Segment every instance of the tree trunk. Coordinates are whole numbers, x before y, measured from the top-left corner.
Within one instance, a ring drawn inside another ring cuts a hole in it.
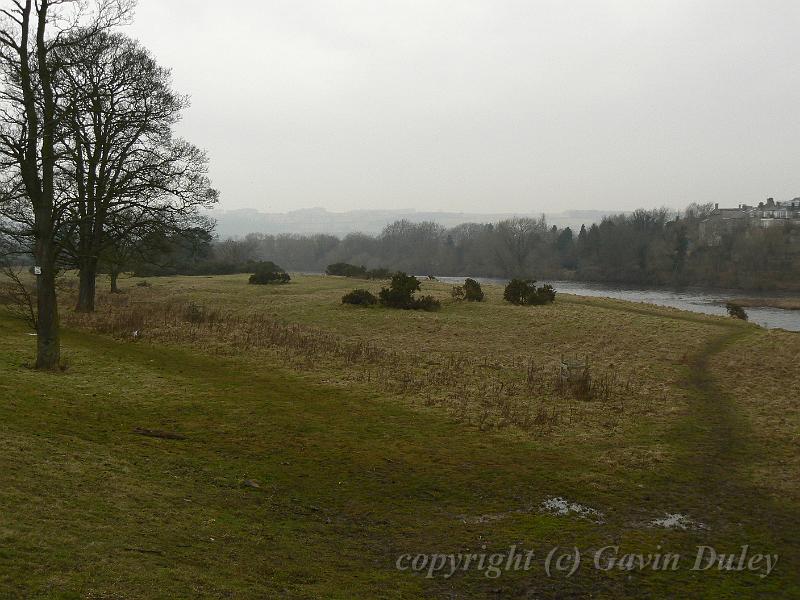
[[[35,225],[37,236],[37,257],[41,262],[42,273],[37,283],[38,299],[37,357],[36,369],[57,369],[60,365],[60,329],[57,296],[55,281],[57,256],[55,198],[55,169],[56,159],[55,144],[57,108],[51,77],[52,73],[48,64],[48,51],[45,40],[48,18],[49,0],[40,0],[36,36],[36,69],[42,94],[41,167],[40,175],[32,173],[36,168],[36,122],[29,119],[29,127],[34,133],[27,141],[28,160],[25,168],[31,181],[40,181],[31,200],[35,208]],[[26,86],[28,90],[26,110],[33,109],[31,99],[33,95],[29,80]],[[26,3],[26,8],[30,7],[31,3]]]
[[[95,308],[97,268],[97,259],[90,258],[82,260],[79,269],[79,281],[78,300],[75,311],[79,312],[94,312]]]
[[[60,367],[60,348],[59,319],[55,280],[56,273],[55,258],[51,239],[40,240],[38,246],[37,261],[42,270],[41,275],[37,276],[37,306],[38,310],[37,327],[37,355],[35,367],[39,369],[54,370]]]
[[[115,268],[112,267],[110,272],[111,284],[111,293],[119,293],[118,282],[119,271]]]

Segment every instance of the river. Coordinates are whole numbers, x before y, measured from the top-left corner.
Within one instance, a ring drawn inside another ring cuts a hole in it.
[[[723,316],[727,315],[726,302],[738,298],[781,297],[779,293],[762,294],[735,290],[706,290],[699,288],[691,288],[676,290],[657,288],[641,288],[608,284],[567,281],[545,281],[541,283],[550,283],[559,292],[583,296],[600,297],[647,303],[700,313]],[[767,328],[778,328],[800,333],[800,310],[789,310],[765,307],[746,307],[750,321]],[[481,283],[505,284],[508,280],[489,278],[474,278]],[[454,284],[463,282],[463,277],[436,277],[440,281]]]

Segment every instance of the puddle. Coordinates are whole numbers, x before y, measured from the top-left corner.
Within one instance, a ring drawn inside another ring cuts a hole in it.
[[[707,527],[702,523],[694,521],[687,516],[679,513],[666,513],[664,517],[653,520],[648,524],[652,527],[657,527],[674,530],[677,529],[683,530],[696,529],[707,529]]]
[[[563,516],[574,515],[580,518],[586,519],[596,523],[602,523],[604,518],[603,513],[594,509],[565,499],[560,497],[555,497],[545,500],[540,506],[540,511],[556,515]]]

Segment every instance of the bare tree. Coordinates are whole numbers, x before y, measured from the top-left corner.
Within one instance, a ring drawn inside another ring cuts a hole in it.
[[[7,231],[10,235],[31,239],[37,267],[37,354],[35,366],[41,369],[57,369],[60,361],[60,336],[56,285],[57,263],[60,251],[58,238],[65,206],[58,181],[57,166],[59,159],[58,132],[68,111],[54,84],[65,67],[60,56],[72,47],[83,43],[92,36],[121,22],[132,11],[133,3],[125,0],[98,0],[92,12],[87,9],[88,3],[75,0],[10,0],[8,8],[0,9],[0,72],[3,84],[0,99],[0,167],[2,171],[2,216],[15,224]]]
[[[507,276],[520,276],[531,275],[527,271],[527,262],[540,238],[547,230],[547,225],[544,215],[538,219],[524,218],[512,218],[499,222],[496,227],[496,243],[495,250],[497,259],[503,267]]]
[[[80,272],[77,311],[94,311],[97,268],[105,253],[120,254],[121,250],[131,248],[130,239],[145,239],[152,229],[172,233],[195,226],[199,218],[198,208],[211,206],[218,197],[207,176],[206,154],[184,140],[172,138],[172,129],[189,100],[171,90],[170,72],[159,66],[146,49],[122,34],[101,32],[80,46],[71,46],[68,63],[57,89],[70,101],[72,111],[63,135],[67,159],[61,164],[66,180],[72,182],[69,222],[73,225],[65,239],[65,246]]]
[[[436,249],[444,237],[445,229],[439,224],[427,221],[416,223],[403,219],[391,223],[385,226],[379,237],[385,253],[384,259],[389,260],[400,269],[409,271],[416,267],[421,269],[427,274],[432,274],[439,266],[436,261],[437,255]]]

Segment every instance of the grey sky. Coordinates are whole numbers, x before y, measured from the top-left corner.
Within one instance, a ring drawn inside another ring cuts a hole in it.
[[[136,21],[126,32],[140,39],[173,74],[176,88],[193,97],[179,133],[210,152],[214,182],[223,194],[222,207],[281,211],[318,206],[339,210],[370,207],[479,211],[557,211],[573,208],[630,209],[639,206],[683,206],[692,201],[728,204],[800,196],[800,37],[800,3],[795,0],[614,0],[328,0],[250,0],[207,2],[195,0],[140,0]]]

